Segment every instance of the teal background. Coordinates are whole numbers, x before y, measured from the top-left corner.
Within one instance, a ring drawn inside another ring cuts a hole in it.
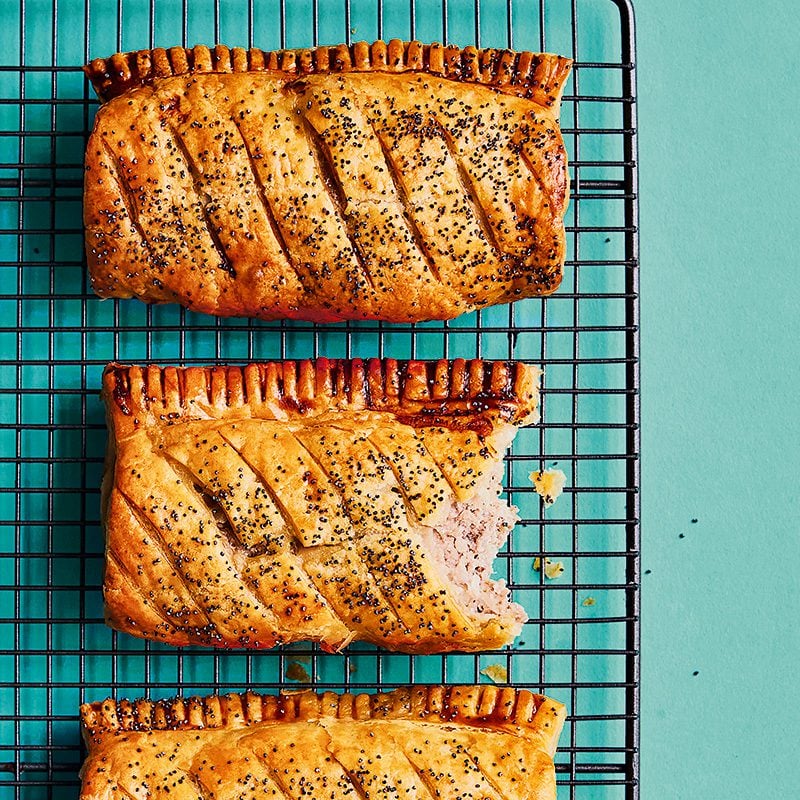
[[[800,561],[796,466],[800,436],[794,391],[800,385],[796,278],[800,169],[798,150],[798,20],[794,2],[661,2],[638,0],[637,11],[641,198],[643,447],[642,795],[643,799],[800,797],[797,760],[798,568]],[[97,485],[102,455],[102,412],[93,393],[86,405],[92,425],[88,465],[67,469],[34,464],[20,472],[29,487],[43,490],[21,506],[30,519],[42,514],[42,529],[26,529],[25,551],[59,554],[48,576],[46,559],[35,560],[24,578],[38,591],[53,577],[64,585],[54,609],[46,607],[42,590],[23,596],[22,647],[34,653],[53,645],[76,651],[89,670],[84,679],[101,688],[117,666],[135,691],[145,661],[138,642],[119,640],[123,654],[115,661],[91,653],[108,647],[113,635],[98,622],[79,640],[70,609],[81,601],[90,617],[100,617],[97,592],[79,599],[76,558],[65,558],[86,534],[58,528],[56,543],[45,528],[45,488],[55,480],[64,486]],[[128,335],[97,334],[87,374],[68,362],[54,376],[67,391],[49,411],[43,396],[4,397],[2,421],[79,417],[82,391],[97,384],[104,359],[117,353],[132,359],[148,354],[141,331],[150,321],[175,323],[175,309],[145,310],[130,303],[122,312]],[[54,212],[71,232],[59,237],[52,258],[60,262],[52,287],[50,266],[29,269],[22,289],[45,296],[53,288],[76,296],[55,308],[46,300],[30,301],[30,325],[52,326],[81,313],[79,192],[65,192]],[[17,693],[28,709],[74,713],[79,656],[45,667],[42,655],[25,655],[21,665],[27,685]],[[50,64],[50,1],[28,0],[26,18],[32,63]],[[581,43],[597,59],[614,58],[615,37],[603,38],[607,0],[581,0],[581,13],[594,37]],[[0,2],[0,62],[16,64],[19,3]],[[22,347],[68,359],[80,347],[74,334],[29,334]],[[571,677],[569,658],[553,654],[544,666],[515,659],[518,679],[545,674],[553,683]],[[131,2],[124,33],[126,46],[141,46],[148,2]],[[482,320],[499,331],[482,334],[486,353],[505,353],[505,311],[496,310]],[[433,356],[442,343],[400,331],[389,336],[393,354],[406,355],[418,344]],[[115,28],[97,14],[92,17],[93,56],[115,49]],[[174,655],[153,648],[146,664],[167,688],[177,667]],[[580,306],[583,322],[619,323],[620,305],[608,302]],[[572,546],[554,520],[573,511],[567,501],[548,512],[551,523],[541,549]],[[59,39],[60,64],[80,61],[83,42],[67,27]],[[60,497],[62,517],[95,521],[95,497],[79,513],[77,494]],[[199,687],[210,681],[216,661],[199,654],[184,678]],[[563,295],[548,301],[548,323],[569,325],[574,303]],[[80,582],[97,585],[101,568],[96,530],[88,530],[97,558],[83,560]],[[255,678],[267,683],[283,675],[284,656],[264,655]],[[609,681],[620,668],[611,658],[581,661],[589,676]],[[600,277],[584,267],[582,289],[619,291],[617,273]],[[48,723],[56,744],[75,744],[75,722],[69,716]],[[244,358],[252,347],[246,334],[227,329],[224,343],[231,358]],[[565,446],[554,434],[545,441],[523,438],[517,445],[532,457]],[[218,38],[241,43],[245,17],[227,14]],[[407,3],[386,2],[388,34],[406,24]],[[485,43],[502,42],[505,20],[487,13],[483,18]],[[60,137],[59,162],[80,161],[81,137]],[[288,36],[307,37],[311,2],[301,2]],[[208,2],[189,27],[189,40],[209,40]],[[583,158],[618,158],[607,143],[585,137]],[[330,658],[312,667],[324,679],[347,679],[344,664]],[[474,21],[452,13],[451,39],[470,42]],[[594,336],[581,344],[583,354],[607,355],[620,345]],[[80,110],[63,106],[56,117],[61,130],[81,130]],[[447,678],[473,680],[473,661],[452,657]],[[568,614],[572,594],[549,590],[549,615]],[[29,107],[28,127],[50,130],[50,106]],[[577,744],[619,738],[619,731],[582,727]],[[89,301],[90,324],[109,326],[112,305]],[[49,206],[28,203],[29,227],[49,227]],[[2,689],[3,743],[12,739],[10,712],[15,694]],[[583,204],[584,223],[612,222],[615,211]],[[620,711],[620,698],[607,691],[584,695],[597,707]],[[81,96],[82,77],[66,73],[58,83],[61,96]],[[358,654],[357,681],[370,682],[376,661],[367,651]],[[47,451],[47,434],[36,430],[21,443],[30,455]],[[156,30],[160,44],[179,39],[179,30],[165,13]],[[323,13],[319,38],[341,39],[341,21]],[[225,660],[221,679],[237,683],[246,668],[238,657]],[[50,75],[28,81],[29,98],[50,98]],[[48,142],[31,141],[25,157],[34,162],[53,158]],[[21,727],[21,741],[39,743],[46,726],[34,720]],[[25,241],[25,258],[48,262],[48,254],[33,235]],[[12,592],[3,594],[3,636],[12,639]],[[214,328],[187,340],[186,352],[199,358]],[[536,26],[520,20],[519,46],[536,47]],[[590,384],[620,382],[620,375],[586,370],[580,377]],[[81,19],[83,0],[60,0],[62,18]],[[572,342],[549,333],[550,354],[571,356]],[[551,625],[547,647],[570,647],[569,632]],[[568,35],[553,21],[550,49],[569,51]],[[581,514],[617,516],[609,504],[593,508],[571,495]],[[582,124],[613,124],[615,108],[602,107]],[[571,486],[620,478],[583,469]],[[417,680],[439,680],[438,661],[417,665]],[[610,562],[597,580],[619,583],[623,578],[618,562]],[[599,75],[589,91],[619,91],[612,75]],[[163,360],[177,357],[172,336],[154,342]],[[586,644],[620,644],[598,624]],[[309,344],[301,334],[290,339],[288,356],[306,355]],[[22,376],[28,387],[47,386],[49,376],[33,369]],[[551,399],[548,419],[569,421],[570,409]],[[354,342],[357,355],[372,355],[376,342],[368,334]],[[583,235],[583,257],[603,250],[604,241]],[[38,687],[39,677],[65,681],[52,697]],[[455,338],[456,355],[472,355],[473,337]],[[581,405],[581,410],[619,417],[619,408]],[[520,356],[535,358],[537,340],[520,341]],[[550,369],[554,385],[571,382],[570,370]],[[535,324],[540,306],[531,301],[518,309]],[[328,354],[343,355],[343,336],[331,335]],[[44,623],[48,616],[64,617],[49,640]],[[437,38],[437,20],[432,18],[417,35]],[[256,347],[255,356],[278,357],[276,338],[269,348]],[[369,17],[356,36],[373,36],[377,21]],[[585,440],[580,447],[612,449],[617,443]],[[610,590],[603,613],[623,605]],[[275,47],[278,31],[271,29],[258,41]],[[16,234],[0,242],[15,259]],[[20,376],[3,363],[5,386]],[[365,21],[372,3],[352,3]],[[63,453],[81,446],[66,432]],[[3,272],[2,294],[18,289]],[[3,85],[12,94],[17,76],[7,73]],[[621,242],[612,235],[609,250],[621,257]],[[16,307],[6,301],[5,317],[15,323]],[[181,3],[165,2],[158,6],[177,14]],[[401,671],[408,667],[400,657],[387,657]],[[74,787],[63,786],[58,797],[74,796]],[[11,587],[15,576],[3,573],[2,585]],[[59,179],[81,174],[63,167]],[[17,109],[4,109],[13,127]],[[583,566],[580,581],[595,577]],[[620,796],[598,789],[593,797]],[[41,796],[34,784],[25,798]],[[76,753],[55,761],[77,761]]]
[[[720,798],[800,798],[798,771],[798,706],[800,525],[798,521],[799,388],[798,245],[800,159],[798,155],[800,36],[797,5],[792,2],[661,2],[638,0],[637,10],[640,144],[643,434],[643,571],[643,579],[642,798]]]

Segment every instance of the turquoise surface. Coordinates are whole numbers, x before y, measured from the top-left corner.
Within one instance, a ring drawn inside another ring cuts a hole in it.
[[[798,198],[798,25],[794,3],[667,3],[639,0],[637,8],[642,234],[644,556],[642,798],[797,798],[800,786],[790,765],[796,759],[798,626],[795,621],[800,557],[797,490],[798,293],[796,286]],[[96,494],[83,498],[78,489],[98,484],[103,449],[102,412],[93,392],[105,358],[151,358],[202,358],[211,342],[228,358],[305,356],[314,345],[304,332],[250,334],[233,321],[219,328],[192,314],[185,339],[168,330],[146,343],[146,327],[184,322],[175,310],[87,301],[88,354],[72,324],[81,319],[83,283],[78,191],[66,184],[80,178],[83,106],[64,104],[51,114],[51,74],[42,71],[26,83],[28,131],[62,131],[57,143],[33,133],[23,153],[5,137],[0,162],[59,163],[59,168],[27,171],[44,186],[27,190],[22,225],[29,231],[59,227],[58,239],[32,232],[17,240],[18,205],[2,202],[1,262],[23,258],[29,265],[19,280],[3,265],[1,324],[26,328],[21,338],[2,332],[0,366],[4,388],[21,382],[27,393],[18,402],[5,395],[0,415],[3,458],[19,451],[29,462],[0,465],[3,490],[20,483],[29,491],[19,499],[4,490],[0,518],[25,520],[20,530],[3,524],[2,554],[26,553],[19,575],[8,557],[0,563],[0,635],[22,655],[0,654],[0,677],[21,676],[20,686],[0,688],[0,761],[15,759],[8,745],[17,738],[26,748],[16,757],[51,768],[24,774],[23,798],[45,796],[40,780],[61,780],[52,796],[72,797],[78,755],[73,711],[80,698],[100,696],[114,679],[134,695],[145,680],[159,683],[153,694],[166,694],[179,680],[195,689],[211,683],[276,682],[286,669],[283,655],[212,657],[198,652],[180,665],[171,650],[112,635],[100,622],[99,594],[79,587],[100,582]],[[316,656],[310,668],[317,680],[365,686],[376,680],[476,680],[473,658],[423,659],[375,655],[366,647],[347,657]],[[543,681],[580,713],[623,710],[619,689],[581,690],[577,697],[559,686],[577,670],[582,681],[624,680],[619,658],[552,656],[508,656],[516,681]],[[156,42],[167,45],[179,39],[247,43],[246,3],[224,3],[216,37],[209,2],[193,3],[185,26],[180,23],[181,2],[157,2]],[[511,547],[571,548],[571,531],[557,518],[623,516],[619,500],[575,493],[547,514],[551,524],[541,527],[532,497],[512,494],[532,522],[519,530]],[[91,55],[146,45],[149,2],[126,2],[121,41],[116,37],[116,2],[91,4]],[[450,2],[447,23],[451,41],[471,42],[478,23],[485,44],[506,45],[505,2],[485,2],[479,23],[470,13],[471,3]],[[584,584],[618,584],[624,578],[617,560],[566,559],[577,589],[546,592],[550,620],[568,615]],[[611,60],[618,45],[608,0],[580,0],[583,58]],[[409,34],[409,3],[385,2],[381,21],[372,2],[351,3],[353,38]],[[485,334],[451,333],[450,355],[508,355],[505,308],[484,315]],[[27,63],[47,66],[52,58],[51,1],[26,2]],[[74,64],[83,60],[83,0],[59,1],[57,63]],[[397,329],[385,339],[387,353],[439,356],[444,346],[441,335]],[[0,64],[19,64],[19,3],[0,0]],[[321,344],[329,355],[373,355],[378,337],[355,329],[331,333]],[[569,450],[569,435],[553,427],[545,437],[524,434],[515,451],[536,462],[539,453]],[[568,2],[548,1],[548,47],[569,53]],[[574,487],[624,483],[612,464],[581,464],[570,477]],[[575,735],[577,747],[620,744],[620,726],[585,722]],[[608,327],[620,322],[621,303],[581,300],[580,321]],[[308,45],[311,1],[288,4],[288,44]],[[346,30],[339,2],[320,1],[319,40],[338,41]],[[278,46],[278,2],[256,2],[259,45]],[[581,235],[582,258],[623,257],[619,236]],[[621,647],[620,630],[601,624],[582,627],[580,647]],[[620,276],[612,271],[581,269],[582,291],[620,292]],[[538,23],[515,1],[515,45],[537,47]],[[581,337],[582,356],[619,356],[621,343],[610,334]],[[623,414],[610,397],[581,401],[580,418],[619,420]],[[583,547],[612,547],[621,528],[610,523],[579,532]],[[432,3],[415,19],[419,38],[441,38],[445,21]],[[583,225],[621,224],[609,203],[582,205]],[[566,296],[548,302],[548,325],[569,325],[578,307]],[[578,374],[583,385],[620,386],[618,370],[586,366]],[[584,615],[623,614],[622,592],[609,589]],[[613,452],[620,438],[589,433],[579,439],[580,453]],[[552,651],[573,647],[568,626],[555,623],[540,642]],[[61,99],[83,97],[82,77],[65,71],[54,88]],[[602,137],[584,137],[584,159],[620,157]],[[546,335],[549,357],[572,356],[572,338],[554,331]],[[556,425],[570,422],[571,404],[553,394],[545,418]],[[536,360],[542,336],[522,333],[511,354]],[[540,598],[529,576],[517,575],[518,597],[534,610]],[[584,125],[616,124],[613,106],[599,106],[581,119]],[[585,91],[618,93],[614,75],[599,71]],[[621,798],[620,786],[578,788],[577,797]],[[516,322],[541,323],[540,303],[520,303]],[[47,464],[41,459],[51,447],[62,456],[84,452],[85,462]],[[550,386],[571,385],[571,366],[550,366]],[[17,74],[2,73],[2,97],[16,97]],[[18,108],[3,106],[2,130],[16,129]],[[11,721],[17,704],[48,720]],[[55,205],[30,199],[50,192],[48,181],[59,186]],[[51,381],[63,390],[50,404],[44,390]],[[87,421],[89,431],[48,427]],[[34,363],[48,355],[58,363],[51,371]],[[525,471],[518,468],[508,483],[521,488]],[[1,773],[0,798],[15,796]],[[94,621],[81,628],[71,622],[77,612]],[[48,660],[44,654],[54,647],[71,654]],[[43,590],[50,582],[60,586],[52,602]],[[53,305],[46,298],[52,290],[67,296]],[[128,327],[121,336],[109,331],[115,321]],[[112,659],[103,652],[114,642],[120,653]],[[575,287],[569,269],[564,295]],[[581,763],[604,757],[583,753]],[[620,177],[599,171],[592,178]]]
[[[643,437],[643,570],[643,612],[642,797],[717,800],[800,797],[797,763],[798,711],[800,520],[798,497],[800,342],[798,230],[800,29],[794,2],[639,2],[637,6],[641,188]]]

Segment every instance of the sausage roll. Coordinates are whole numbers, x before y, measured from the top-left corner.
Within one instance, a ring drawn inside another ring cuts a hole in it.
[[[500,499],[503,454],[519,426],[537,420],[539,370],[521,363],[472,361],[319,360],[208,368],[168,368],[109,365],[103,387],[110,432],[102,511],[106,535],[105,601],[108,624],[134,635],[181,645],[264,648],[299,640],[315,640],[328,650],[339,650],[355,638],[405,652],[478,651],[502,647],[518,635],[527,614],[511,600],[504,581],[491,581],[492,561],[517,519],[516,510]]]
[[[85,68],[102,101],[87,147],[84,208],[87,254],[92,286],[102,296],[177,303],[208,314],[322,321],[373,319],[405,322],[450,318],[481,307],[554,292],[560,282],[565,249],[563,218],[568,196],[567,158],[558,124],[559,102],[572,62],[556,55],[395,41],[277,52],[201,47],[131,52],[93,61]]]
[[[105,701],[80,707],[88,755],[82,769],[81,800],[128,800],[145,796],[151,800],[254,800],[263,798],[333,800],[344,798],[402,798],[458,800],[556,800],[553,757],[565,716],[564,706],[552,699],[523,690],[485,686],[415,686],[376,696],[304,692],[274,697],[251,693],[160,701]]]

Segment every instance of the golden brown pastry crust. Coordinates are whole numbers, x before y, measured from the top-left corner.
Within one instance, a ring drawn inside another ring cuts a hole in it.
[[[516,426],[537,420],[539,370],[517,362],[454,361],[450,362],[340,361],[322,359],[209,368],[107,367],[103,384],[110,434],[102,503],[107,549],[104,590],[108,623],[119,630],[180,645],[193,643],[225,647],[267,647],[310,638],[335,651],[356,637],[407,652],[494,649],[517,635],[522,620],[509,614],[473,614],[432,556],[426,536],[453,510],[473,501],[499,464]]]
[[[418,41],[405,42],[395,39],[390,41],[360,42],[351,45],[325,46],[307,49],[264,51],[258,48],[229,48],[221,44],[211,48],[200,45],[190,48],[176,47],[118,53],[106,59],[94,59],[84,69],[101,101],[105,102],[133,88],[152,84],[163,78],[204,73],[279,72],[291,77],[324,73],[371,72],[377,71],[398,73],[420,71],[461,82],[483,84],[510,94],[533,99],[537,104],[547,107],[557,106],[571,67],[570,59],[546,53],[517,52],[505,49],[446,46],[439,43],[425,44]]]
[[[565,247],[563,219],[568,193],[566,157],[557,122],[559,100],[572,62],[559,56],[392,41],[298,51],[230,50],[224,47],[141,51],[93,61],[85,70],[106,104],[99,110],[87,148],[84,205],[88,260],[93,288],[102,296],[137,297],[149,302],[176,302],[205,313],[265,318],[418,320],[450,318],[476,308],[555,291],[560,281]]]
[[[108,701],[82,705],[81,718],[89,755],[82,769],[81,799],[138,797],[144,788],[153,800],[166,796],[231,798],[308,796],[333,800],[346,797],[487,798],[494,800],[555,800],[554,755],[565,716],[565,707],[552,699],[523,690],[485,686],[411,686],[384,694],[360,695],[303,692],[275,697],[252,693],[159,701]]]

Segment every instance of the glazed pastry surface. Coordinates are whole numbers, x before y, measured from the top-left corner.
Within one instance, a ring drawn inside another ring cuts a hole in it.
[[[108,365],[103,384],[110,434],[102,497],[106,542],[105,603],[108,624],[129,634],[179,645],[262,648],[299,640],[317,640],[327,650],[339,650],[355,638],[405,652],[479,651],[501,647],[517,636],[527,615],[510,597],[503,581],[491,581],[492,561],[516,521],[516,512],[499,497],[503,455],[518,427],[538,420],[538,369],[518,362],[455,361],[337,361],[318,359],[208,368],[169,368]]]
[[[333,321],[348,319],[411,321],[451,318],[480,307],[551,293],[560,284],[565,247],[563,218],[569,191],[566,156],[558,124],[559,102],[572,62],[554,55],[393,42],[276,52],[202,47],[134,52],[94,61],[85,68],[103,103],[87,146],[84,203],[87,256],[93,290],[105,297],[137,297],[148,302],[176,302],[194,310],[217,315]]]
[[[483,686],[405,688],[376,696],[299,693],[277,697],[248,694],[152,702],[145,700],[85,704],[80,711],[89,754],[82,770],[81,800],[128,800],[145,795],[151,799],[240,800],[247,798],[431,798],[503,800],[554,800],[556,796],[553,756],[566,714],[562,704],[528,691]]]

